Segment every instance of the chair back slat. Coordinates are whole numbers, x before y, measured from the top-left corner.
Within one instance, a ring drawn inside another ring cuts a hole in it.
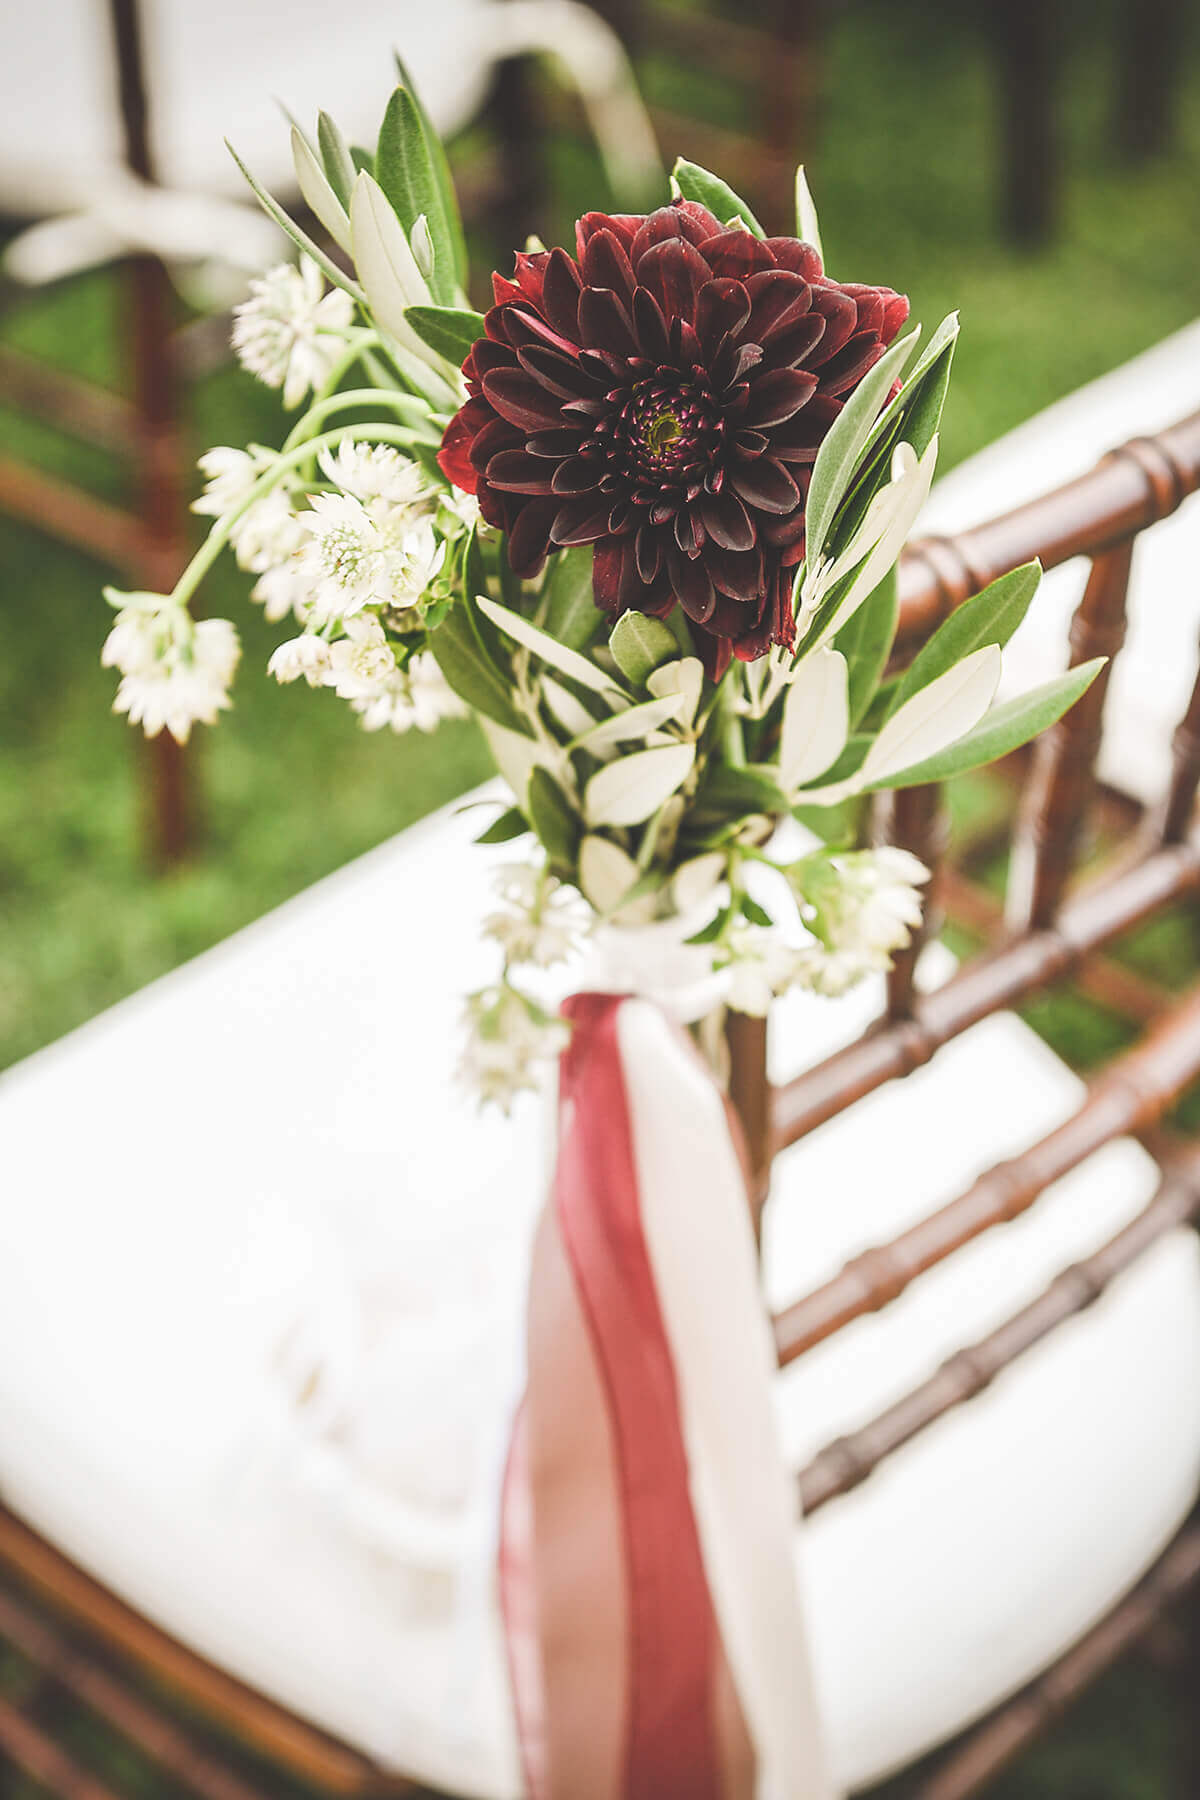
[[[921,1066],[949,1041],[994,1012],[1001,1011],[1075,970],[1086,956],[1169,905],[1200,891],[1200,845],[1186,841],[1160,849],[1117,875],[1083,891],[1067,903],[1054,924],[969,963],[940,987],[915,1000],[911,1017],[869,1033],[774,1091],[774,1146],[777,1153],[875,1089]]]
[[[1070,633],[1071,667],[1101,656],[1109,660],[1077,703],[1036,742],[1032,775],[1019,816],[1010,867],[1007,913],[1009,924],[1016,930],[1033,930],[1048,924],[1057,910],[1076,858],[1095,783],[1095,766],[1100,747],[1103,710],[1112,664],[1125,638],[1127,596],[1134,540],[1130,539],[1095,558],[1083,597],[1074,616]]]
[[[1170,514],[1200,486],[1200,413],[1193,414],[1152,438],[1137,438],[1103,458],[1092,470],[1060,488],[953,538],[932,538],[915,543],[902,560],[899,572],[900,615],[896,651],[909,657],[949,611],[1003,573],[1036,557],[1048,570],[1081,555],[1094,556],[1127,540]]]
[[[1188,706],[1173,736],[1172,747],[1172,771],[1167,794],[1157,826],[1158,842],[1169,844],[1182,841],[1191,820],[1200,783],[1200,667],[1191,692]]]
[[[925,942],[941,928],[938,900],[939,873],[948,842],[949,825],[940,785],[932,784],[923,787],[881,793],[873,820],[875,840],[910,851],[931,871],[925,891],[925,905],[921,926],[913,933],[909,945],[895,954],[887,980],[887,1015],[890,1021],[904,1020],[912,1013],[915,967]]]
[[[776,1320],[776,1341],[781,1364],[790,1362],[856,1318],[880,1309],[899,1296],[914,1279],[981,1234],[1026,1212],[1043,1191],[1112,1139],[1154,1124],[1190,1082],[1200,1076],[1200,987],[1198,983],[1174,1011],[1130,1051],[1107,1066],[1092,1084],[1082,1105],[1062,1124],[1025,1151],[990,1168],[959,1195],[909,1228],[887,1245],[872,1248],[849,1261],[833,1279],[785,1310]]]
[[[1095,1253],[1065,1268],[1039,1295],[979,1341],[949,1356],[933,1375],[859,1429],[830,1443],[798,1474],[800,1505],[805,1516],[863,1481],[887,1457],[954,1408],[970,1400],[1027,1351],[1067,1320],[1097,1301],[1119,1274],[1167,1232],[1200,1219],[1200,1155],[1191,1155],[1166,1177],[1147,1206]]]

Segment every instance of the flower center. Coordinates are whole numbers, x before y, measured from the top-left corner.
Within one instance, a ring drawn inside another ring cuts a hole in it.
[[[711,467],[722,437],[723,423],[707,391],[671,371],[664,370],[634,385],[623,405],[616,433],[625,445],[628,472],[638,489],[659,493],[666,489],[689,488],[698,484]]]

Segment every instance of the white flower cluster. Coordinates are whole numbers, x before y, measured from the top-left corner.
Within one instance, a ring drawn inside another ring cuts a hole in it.
[[[503,905],[484,919],[483,930],[503,948],[504,970],[498,985],[469,997],[465,1013],[467,1039],[459,1065],[459,1079],[483,1104],[496,1103],[507,1113],[519,1092],[535,1089],[545,1064],[564,1049],[570,1029],[509,979],[514,965],[544,969],[566,960],[580,948],[592,925],[592,911],[575,891],[557,880],[543,864],[505,864],[496,871],[496,888]]]
[[[229,688],[241,654],[235,627],[225,619],[192,620],[186,609],[164,596],[144,594],[127,595],[108,589],[105,595],[113,605],[124,601],[102,650],[102,665],[119,669],[121,676],[113,711],[127,714],[131,723],[140,724],[146,736],[155,737],[165,727],[180,745],[187,741],[193,723],[216,723],[217,713],[230,707]]]
[[[443,720],[465,716],[466,709],[448,685],[431,654],[419,651],[402,668],[376,617],[362,616],[345,621],[346,636],[331,642],[315,631],[304,633],[279,645],[268,662],[268,672],[283,684],[303,678],[311,687],[330,686],[359,715],[366,730],[375,731],[388,727],[399,734],[413,728],[429,733]]]
[[[469,996],[465,1009],[467,1040],[458,1070],[460,1082],[484,1104],[496,1104],[508,1115],[518,1094],[536,1090],[543,1067],[564,1049],[570,1033],[566,1023],[545,1013],[534,1001],[507,983]]]
[[[234,309],[233,346],[243,366],[272,388],[282,388],[283,405],[289,410],[297,406],[310,389],[317,390],[324,383],[345,347],[345,333],[353,322],[353,302],[347,293],[335,288],[326,293],[320,271],[311,259],[302,255],[299,267],[283,263],[250,283],[252,297]]]
[[[532,863],[503,865],[497,872],[496,888],[505,906],[485,917],[482,929],[503,947],[507,964],[547,968],[565,960],[579,948],[590,927],[591,911],[573,889],[566,887],[544,868]]]
[[[928,880],[930,872],[913,854],[892,845],[869,850],[819,855],[794,866],[792,873],[814,941],[797,952],[796,982],[822,995],[837,997],[871,972],[889,969],[894,953],[908,944],[923,915],[919,886]]]

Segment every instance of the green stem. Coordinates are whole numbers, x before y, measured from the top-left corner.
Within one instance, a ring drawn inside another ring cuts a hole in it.
[[[250,507],[274,489],[288,472],[325,447],[334,445],[347,438],[362,434],[362,424],[349,424],[334,428],[282,452],[275,463],[261,475],[238,505],[218,520],[179,578],[168,599],[181,606],[185,606],[229,539],[232,528]],[[371,428],[375,440],[406,446],[410,435],[401,427],[378,423]]]
[[[402,417],[408,416],[413,424],[422,424],[428,421],[428,408],[415,397],[392,390],[382,391],[372,388],[359,388],[329,394],[318,400],[292,430],[283,446],[285,452],[314,435],[315,428],[323,419],[338,411],[357,405],[372,405],[391,408]],[[369,435],[374,429],[374,424],[363,424],[363,436]]]

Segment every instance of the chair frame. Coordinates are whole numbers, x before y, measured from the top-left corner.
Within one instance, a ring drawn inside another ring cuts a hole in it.
[[[862,1096],[928,1062],[942,1046],[977,1022],[1071,976],[1124,1003],[1147,1034],[1092,1079],[1074,1116],[891,1241],[862,1254],[774,1319],[780,1364],[787,1364],[864,1313],[881,1309],[956,1248],[1030,1208],[1044,1189],[1117,1136],[1137,1133],[1162,1165],[1161,1186],[1139,1214],[1099,1250],[1060,1273],[1040,1295],[864,1426],[824,1447],[797,1476],[797,1505],[809,1514],[866,1479],[885,1458],[954,1407],[967,1403],[1028,1349],[1086,1307],[1163,1234],[1200,1221],[1200,1149],[1161,1124],[1175,1098],[1200,1075],[1200,983],[1175,997],[1129,975],[1102,954],[1121,934],[1171,906],[1200,897],[1200,837],[1189,830],[1200,780],[1200,674],[1173,740],[1173,774],[1159,807],[1144,811],[1100,790],[1094,770],[1108,671],[1017,766],[1028,771],[1015,834],[1008,917],[945,860],[943,814],[936,788],[900,793],[879,809],[878,827],[935,868],[934,901],[1001,938],[932,992],[914,984],[918,945],[891,971],[885,1016],[852,1044],[780,1087],[766,1079],[767,1022],[730,1017],[731,1091],[750,1151],[756,1207],[765,1202],[773,1158]],[[398,1796],[419,1791],[204,1661],[120,1601],[11,1513],[0,1510],[0,1637],[27,1659],[36,1691],[55,1684],[104,1718],[202,1800],[250,1800],[254,1782],[238,1773],[236,1754],[166,1708],[166,1691],[255,1753],[331,1796]],[[1200,413],[1153,437],[1133,439],[1075,482],[968,532],[915,544],[901,562],[900,664],[945,615],[1000,574],[1038,554],[1048,567],[1085,555],[1093,568],[1070,635],[1073,661],[1119,652],[1134,539],[1200,489]],[[1140,1640],[1200,1582],[1200,1524],[1186,1528],[1132,1593],[1031,1685],[914,1773],[916,1800],[969,1800],[1038,1735],[1094,1677]],[[103,1784],[76,1766],[30,1710],[0,1698],[0,1753],[66,1800],[115,1800]],[[1071,886],[1082,822],[1093,803],[1135,822],[1117,866]],[[147,1698],[138,1684],[147,1674],[165,1695]]]

